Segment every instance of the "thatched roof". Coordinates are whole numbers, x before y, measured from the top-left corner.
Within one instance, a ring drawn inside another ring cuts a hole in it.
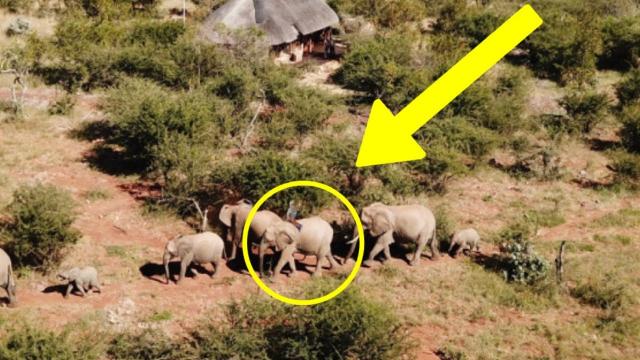
[[[233,40],[219,32],[220,24],[231,30],[236,30],[257,27],[265,32],[272,46],[293,42],[301,35],[307,35],[339,23],[339,17],[324,0],[230,0],[212,13],[203,23],[202,34],[209,40],[216,43],[233,43]]]

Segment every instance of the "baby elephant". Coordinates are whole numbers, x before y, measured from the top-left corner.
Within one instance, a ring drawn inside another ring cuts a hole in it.
[[[458,232],[453,236],[449,250],[449,254],[454,257],[458,255],[462,251],[480,251],[479,243],[480,241],[480,237],[478,233],[475,229],[469,228],[470,229],[465,229]],[[455,252],[452,251],[455,249]]]
[[[67,288],[64,296],[66,299],[75,287],[82,295],[84,297],[88,291],[93,290],[101,293],[101,291],[98,280],[98,275],[97,270],[93,267],[89,267],[79,268],[75,267],[67,271],[58,274],[59,278],[67,282]]]

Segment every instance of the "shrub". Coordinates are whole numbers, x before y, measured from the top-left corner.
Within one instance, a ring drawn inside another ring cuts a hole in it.
[[[640,52],[640,17],[625,17],[621,18],[613,17],[607,17],[602,28],[603,46],[603,51],[600,57],[599,62],[602,67],[611,68],[625,71],[636,66]]]
[[[454,31],[470,40],[470,46],[475,47],[498,28],[505,20],[489,12],[469,12],[456,21]]]
[[[72,111],[76,101],[75,97],[71,94],[65,92],[65,93],[49,105],[48,112],[52,115],[68,115]]]
[[[572,127],[578,128],[582,134],[588,134],[598,123],[602,121],[606,114],[609,102],[606,94],[601,94],[591,91],[578,91],[565,96],[559,103],[566,111],[569,116],[573,121]]]
[[[196,359],[195,351],[188,342],[172,340],[161,332],[147,330],[136,333],[126,333],[119,336],[115,336],[107,348],[107,353],[111,359],[126,360],[184,360],[188,359],[192,360]]]
[[[363,16],[378,25],[386,27],[393,28],[411,21],[416,21],[422,19],[426,11],[424,2],[417,0],[396,0],[380,1],[358,0],[330,0],[329,4],[339,12],[359,16]]]
[[[501,247],[503,272],[505,280],[523,284],[532,285],[544,279],[547,275],[550,267],[548,262],[542,257],[536,254],[531,243],[527,241],[513,241],[507,243]]]
[[[616,87],[616,93],[619,100],[621,106],[625,106],[637,103],[640,98],[640,69],[635,69],[630,71],[620,83]]]
[[[429,125],[430,126],[421,130],[418,137],[430,146],[434,144],[441,144],[449,149],[456,150],[464,154],[479,158],[487,154],[495,147],[498,142],[496,135],[491,131],[484,128],[478,128],[464,118],[460,117],[453,118],[438,119]]]
[[[412,66],[412,55],[414,51],[409,37],[405,35],[393,34],[355,41],[350,51],[346,54],[342,65],[335,75],[337,82],[351,89],[364,92],[369,99],[379,98],[392,110],[398,110],[411,101],[425,89],[428,77],[424,70],[417,69]]]
[[[606,310],[616,311],[622,308],[628,304],[630,300],[630,296],[626,288],[628,286],[617,279],[617,275],[607,274],[598,279],[587,279],[580,282],[575,288],[571,289],[570,294],[575,298],[586,304]]]
[[[446,186],[452,177],[465,173],[467,169],[458,153],[441,145],[437,144],[429,147],[429,153],[426,159],[420,161],[412,162],[407,165],[414,177],[416,192],[420,192],[431,191],[441,193],[446,190]]]
[[[610,168],[617,173],[615,179],[616,183],[628,185],[633,188],[640,185],[640,155],[636,154],[633,154],[623,151],[610,152],[609,156],[612,161]]]
[[[640,153],[640,105],[635,105],[627,108],[623,111],[622,118],[622,128],[620,132],[621,139],[624,147],[630,152]]]
[[[602,38],[600,30],[598,13],[590,2],[587,6],[581,2],[563,2],[541,1],[536,7],[536,2],[532,5],[541,11],[541,15],[545,20],[545,24],[535,32],[524,42],[523,47],[529,51],[529,60],[534,71],[539,75],[564,83],[572,82],[583,83],[591,80],[595,72],[597,58],[601,52]]]
[[[13,200],[6,209],[13,220],[4,227],[10,238],[8,249],[17,267],[31,267],[42,270],[47,270],[58,264],[66,247],[77,242],[80,236],[79,232],[71,227],[76,215],[74,210],[75,204],[67,192],[50,185],[36,185],[32,186],[22,186],[13,193]]]
[[[244,157],[242,160],[228,161],[217,164],[211,174],[209,181],[219,191],[225,190],[233,192],[235,198],[240,197],[256,201],[274,187],[294,180],[310,180],[323,181],[325,174],[316,166],[308,162],[294,160],[280,154],[268,151],[264,151],[256,155]],[[272,198],[268,203],[269,207],[275,209],[276,212],[281,212],[287,209],[289,201],[296,197],[302,197],[314,207],[320,207],[328,201],[329,197],[323,192],[317,192],[310,188],[296,188],[286,192],[286,196]]]
[[[36,360],[45,359],[70,360],[99,359],[99,354],[95,346],[85,337],[80,341],[72,343],[68,332],[57,333],[28,326],[22,326],[11,329],[0,340],[0,358],[7,360]]]
[[[410,352],[413,345],[395,315],[385,306],[368,299],[355,288],[351,288],[331,301],[312,307],[291,307],[268,300],[248,299],[230,306],[226,313],[227,322],[226,326],[202,331],[195,335],[201,351],[200,358],[227,358],[235,356],[241,359],[342,359],[346,358],[371,359],[395,359]],[[325,294],[335,287],[335,281],[324,281],[305,291],[305,297],[313,297]]]
[[[104,106],[114,129],[114,137],[107,139],[110,144],[121,146],[124,150],[126,157],[136,162],[148,171],[159,170],[166,173],[172,169],[166,166],[171,163],[169,159],[180,160],[171,154],[173,141],[180,141],[181,144],[197,146],[220,140],[222,136],[239,130],[240,124],[232,122],[230,116],[231,109],[227,103],[202,91],[195,91],[188,93],[173,93],[145,80],[129,79],[108,94]]]

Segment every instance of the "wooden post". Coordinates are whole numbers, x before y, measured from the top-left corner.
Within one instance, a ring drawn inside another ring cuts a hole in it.
[[[561,284],[563,280],[563,272],[564,254],[566,243],[566,241],[562,241],[559,250],[557,258],[555,259],[556,275],[556,280],[558,284]]]

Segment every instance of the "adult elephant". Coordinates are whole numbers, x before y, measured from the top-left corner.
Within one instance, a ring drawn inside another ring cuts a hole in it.
[[[219,219],[227,229],[226,240],[231,243],[231,254],[228,260],[231,261],[235,259],[237,255],[237,250],[242,248],[242,232],[249,213],[254,205],[246,200],[241,200],[234,204],[227,204],[222,207],[219,214]],[[283,220],[276,214],[267,210],[261,210],[256,213],[250,226],[250,241],[255,242],[262,236],[269,225]]]
[[[0,249],[0,286],[6,290],[8,296],[9,306],[13,308],[16,304],[16,287],[15,280],[13,276],[13,273],[11,260],[7,253],[4,250]]]
[[[300,229],[293,224],[282,220],[269,226],[262,237],[259,250],[259,259],[260,275],[264,277],[264,255],[267,250],[272,248],[281,253],[280,258],[274,270],[274,275],[278,275],[286,264],[290,265],[292,275],[296,271],[294,254],[299,253],[316,256],[317,262],[313,275],[318,277],[321,273],[322,265],[326,258],[329,262],[332,268],[338,265],[331,252],[331,243],[333,239],[333,229],[328,222],[319,217],[304,218],[306,219],[297,220]]]
[[[375,203],[363,209],[360,216],[363,227],[376,241],[364,265],[370,266],[378,254],[383,251],[386,259],[390,258],[390,245],[395,242],[394,236],[400,239],[411,242],[416,244],[416,249],[410,264],[415,266],[419,263],[421,255],[426,245],[429,245],[432,253],[432,259],[436,260],[439,256],[436,235],[436,222],[433,213],[423,205],[412,205],[390,206],[380,203]],[[344,262],[352,256],[357,244],[358,237],[357,230],[354,230],[354,239],[349,242],[351,246]]]

